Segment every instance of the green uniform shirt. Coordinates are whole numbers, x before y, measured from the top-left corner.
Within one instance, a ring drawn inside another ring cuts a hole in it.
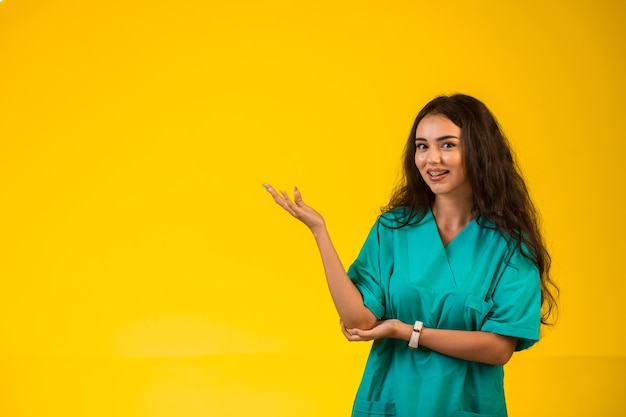
[[[362,294],[366,306],[380,319],[397,319],[409,324],[419,319],[428,328],[486,331],[518,338],[517,350],[527,349],[539,339],[540,313],[540,284],[539,273],[534,263],[523,256],[501,232],[482,226],[474,219],[444,248],[432,212],[428,211],[423,219],[416,224],[394,229],[387,226],[393,223],[391,219],[399,210],[382,215],[371,230],[358,257],[348,270],[348,274]],[[450,416],[506,416],[502,367],[457,359],[421,347],[417,350],[409,349],[405,340],[383,339],[374,341],[354,404],[353,416],[445,417]]]

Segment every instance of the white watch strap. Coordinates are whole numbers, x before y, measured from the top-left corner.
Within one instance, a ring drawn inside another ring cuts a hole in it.
[[[408,343],[408,347],[414,349],[418,349],[419,345],[419,339],[423,326],[423,322],[420,321],[416,321],[414,325],[412,334]]]

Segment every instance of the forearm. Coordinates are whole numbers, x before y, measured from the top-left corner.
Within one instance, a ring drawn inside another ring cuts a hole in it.
[[[495,365],[504,365],[511,357],[515,349],[517,339],[512,337],[504,336],[493,333],[480,331],[448,330],[423,327],[419,340],[419,345],[445,355],[465,360]],[[413,328],[411,324],[398,322],[395,338],[409,341]]]
[[[376,318],[371,312],[363,303],[363,299],[361,294],[353,283],[349,278],[333,245],[327,230],[325,226],[312,231],[316,241],[319,250],[323,265],[329,290],[336,309],[343,323],[349,328],[371,329],[376,323]]]
[[[364,304],[362,296],[356,287],[349,278],[332,243],[322,216],[312,208],[305,204],[298,189],[294,187],[294,201],[292,202],[286,192],[279,193],[266,182],[263,187],[272,195],[275,202],[293,216],[301,221],[310,229],[314,236],[321,256],[330,292],[335,306],[343,323],[351,327],[356,327],[364,329],[371,329],[376,323],[376,318]]]

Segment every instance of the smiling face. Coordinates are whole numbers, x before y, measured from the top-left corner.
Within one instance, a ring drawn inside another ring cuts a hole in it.
[[[416,148],[415,163],[423,179],[437,198],[437,196],[445,195],[463,199],[472,198],[472,189],[466,173],[465,161],[461,133],[461,129],[445,116],[440,114],[429,114],[420,121],[416,129],[415,140]]]

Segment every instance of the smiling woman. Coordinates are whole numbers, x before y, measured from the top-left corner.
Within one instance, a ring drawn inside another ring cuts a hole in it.
[[[424,180],[428,185],[432,192],[438,195],[440,200],[446,198],[453,198],[459,201],[472,202],[472,187],[467,177],[463,145],[461,138],[461,129],[445,116],[434,113],[426,116],[419,124],[415,134],[415,164]],[[437,224],[445,244],[452,240],[457,233],[471,220],[471,210],[467,210],[468,216],[456,224],[445,225]]]
[[[358,257],[346,273],[332,244],[323,216],[304,202],[299,189],[294,190],[294,201],[284,192],[279,193],[266,183],[266,188],[276,203],[307,226],[313,234],[320,252],[330,293],[341,319],[344,336],[350,341],[375,341],[353,407],[353,416],[443,416],[462,415],[507,416],[504,394],[503,368],[514,352],[529,348],[538,341],[540,324],[546,322],[556,305],[555,287],[550,277],[550,259],[537,223],[535,209],[508,145],[495,119],[483,103],[473,97],[458,95],[436,97],[422,109],[416,118],[405,148],[404,178],[373,227]]]

